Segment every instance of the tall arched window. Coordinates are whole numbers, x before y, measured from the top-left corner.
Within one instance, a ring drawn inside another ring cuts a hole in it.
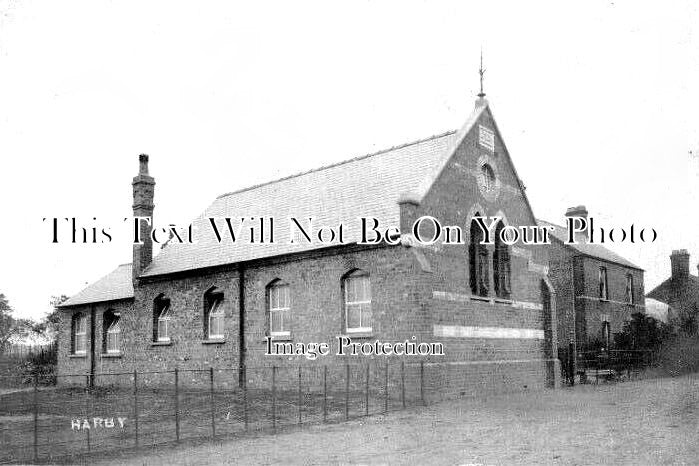
[[[371,287],[369,274],[361,270],[355,270],[343,277],[342,284],[344,303],[344,315],[345,331],[349,333],[356,332],[372,332],[372,326]]]
[[[220,339],[224,339],[224,310],[222,305],[224,296],[222,291],[215,287],[213,287],[204,294],[204,308],[205,338],[212,340]]]
[[[479,296],[488,296],[488,284],[489,280],[488,273],[488,252],[485,244],[481,244],[483,234],[475,219],[471,220],[470,233],[469,254],[470,276],[470,286],[473,294]],[[481,216],[477,212],[474,216]]]
[[[502,298],[509,299],[511,292],[511,276],[510,253],[509,246],[501,240],[501,233],[504,227],[504,223],[499,220],[495,230],[495,248],[493,258],[493,271],[494,285],[496,296]]]
[[[120,314],[110,309],[104,312],[103,317],[102,348],[103,353],[110,354],[118,354],[121,350],[121,339],[120,318]]]
[[[77,313],[72,316],[71,323],[71,345],[72,353],[80,355],[86,354],[87,342],[87,316],[83,313]]]
[[[154,299],[153,314],[153,342],[171,342],[170,316],[170,300],[161,294]]]
[[[290,296],[289,285],[280,280],[275,280],[269,284],[267,288],[268,310],[268,326],[270,336],[290,336],[291,324]]]

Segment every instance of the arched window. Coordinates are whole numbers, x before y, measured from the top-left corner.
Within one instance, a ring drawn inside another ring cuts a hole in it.
[[[213,287],[204,294],[204,308],[205,338],[213,340],[224,338],[224,310],[222,305],[224,296],[222,291],[215,287]]]
[[[162,294],[154,299],[153,314],[153,342],[171,342],[170,316],[170,300]]]
[[[289,285],[280,280],[276,280],[268,285],[267,289],[268,311],[268,327],[270,336],[290,336],[291,325],[290,296],[290,289]]]
[[[71,340],[72,352],[74,354],[86,354],[87,342],[87,318],[85,314],[81,313],[77,313],[72,316],[71,323],[72,336]]]
[[[121,339],[120,318],[120,314],[110,309],[104,312],[103,317],[102,348],[103,353],[110,354],[118,354],[121,350]]]
[[[496,181],[495,173],[493,169],[489,164],[486,163],[481,166],[482,187],[487,191],[494,190]]]
[[[509,299],[511,292],[511,276],[510,253],[509,246],[501,240],[501,233],[504,227],[504,223],[499,220],[495,230],[495,248],[493,258],[493,271],[494,285],[496,296],[502,298]]]
[[[488,294],[489,277],[488,276],[488,252],[485,244],[481,244],[484,234],[474,218],[471,222],[470,231],[469,257],[470,271],[470,284],[471,290],[474,295],[486,297]],[[477,212],[474,216],[481,216]]]
[[[345,330],[347,333],[358,332],[372,332],[372,326],[371,287],[369,274],[361,270],[354,270],[343,278],[342,283],[344,302],[344,316]]]

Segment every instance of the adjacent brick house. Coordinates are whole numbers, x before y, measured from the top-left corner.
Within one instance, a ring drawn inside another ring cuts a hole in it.
[[[58,375],[110,372],[171,370],[175,367],[192,369],[212,367],[234,369],[229,384],[259,384],[257,367],[331,364],[362,363],[364,358],[330,355],[312,361],[299,357],[265,355],[267,337],[290,342],[333,342],[339,334],[358,340],[442,342],[445,355],[404,357],[431,362],[429,384],[447,394],[555,385],[557,375],[555,293],[547,278],[547,248],[538,246],[479,245],[473,216],[500,216],[507,225],[536,225],[535,218],[486,100],[480,97],[472,114],[461,129],[218,197],[194,223],[200,235],[198,245],[170,243],[152,260],[152,242],[135,246],[133,266],[123,265],[63,304]],[[414,221],[428,214],[444,224],[463,227],[462,245],[421,245],[410,232]],[[255,242],[220,242],[208,224],[207,217],[254,218]],[[153,216],[154,179],[148,175],[148,156],[141,156],[139,175],[133,179],[134,215]],[[308,242],[286,219],[291,216],[321,226],[345,225],[343,245]],[[358,216],[376,218],[382,227],[396,227],[390,241],[361,246]],[[277,241],[260,243],[271,230],[257,220],[274,218]]]
[[[551,233],[551,247],[549,253],[549,276],[556,291],[559,354],[567,352],[568,346],[572,341],[577,351],[602,348],[614,349],[614,334],[621,332],[625,323],[630,320],[633,313],[644,311],[644,270],[600,244],[588,244],[583,233],[576,236],[577,244],[567,244],[568,233],[566,227],[539,220],[539,225],[552,227]],[[588,213],[584,205],[567,209],[566,216],[587,218]]]
[[[687,250],[681,249],[673,251],[670,257],[671,267],[671,276],[651,291],[646,297],[651,298],[669,305],[668,323],[691,334],[696,332],[699,321],[699,276],[690,274],[690,256]],[[699,273],[699,264],[697,268]]]

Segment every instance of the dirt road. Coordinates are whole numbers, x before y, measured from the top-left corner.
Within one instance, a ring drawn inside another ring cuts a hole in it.
[[[611,384],[580,386],[558,390],[477,399],[465,399],[394,413],[387,417],[377,416],[343,424],[313,426],[290,432],[195,446],[183,446],[125,455],[100,462],[90,459],[91,464],[123,464],[146,465],[171,464],[343,464],[348,463],[371,464],[646,464],[699,464],[699,375],[689,377],[657,379]]]

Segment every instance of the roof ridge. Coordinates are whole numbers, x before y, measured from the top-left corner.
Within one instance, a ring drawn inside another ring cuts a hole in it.
[[[456,133],[456,130],[450,130],[443,133],[433,135],[429,137],[402,144],[375,152],[355,157],[331,164],[322,166],[302,172],[297,173],[273,180],[261,183],[244,188],[219,195],[216,199],[220,199],[229,196],[279,182],[298,177],[311,173],[321,171],[352,162],[364,159],[381,154],[436,139]]]

